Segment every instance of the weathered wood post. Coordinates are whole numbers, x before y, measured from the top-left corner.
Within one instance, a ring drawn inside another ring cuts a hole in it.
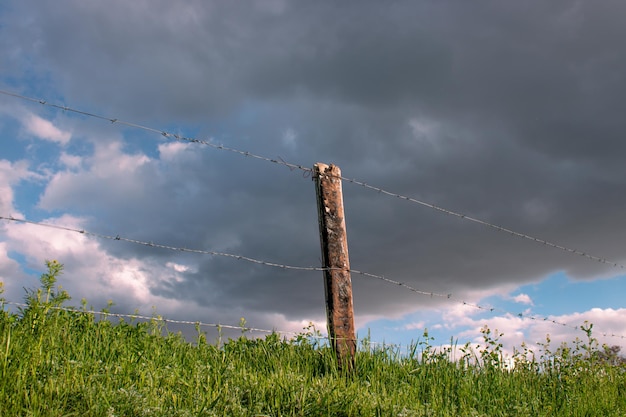
[[[335,350],[340,369],[353,370],[356,344],[351,280],[342,192],[341,172],[338,166],[317,163],[314,167],[314,177],[316,188],[322,259],[324,269],[324,281],[328,330],[330,341]]]

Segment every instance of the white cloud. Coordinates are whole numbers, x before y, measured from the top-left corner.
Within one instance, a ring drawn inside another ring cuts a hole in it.
[[[131,303],[139,308],[148,308],[153,305],[165,306],[164,310],[169,310],[169,306],[178,302],[153,295],[150,290],[150,284],[156,282],[166,269],[162,266],[133,258],[129,259],[121,259],[108,254],[96,239],[84,234],[39,226],[32,224],[12,223],[6,226],[7,246],[13,250],[25,254],[28,264],[34,269],[43,269],[45,260],[56,259],[65,264],[67,272],[60,282],[73,296],[91,301],[100,302],[106,299]],[[50,218],[43,222],[49,224],[56,224],[80,230],[85,220],[68,215],[64,215],[58,218]]]
[[[579,328],[587,322],[593,325],[592,332],[592,336],[598,339],[601,344],[605,343],[609,345],[623,345],[624,343],[621,336],[626,336],[626,324],[623,319],[626,315],[626,308],[615,309],[609,308],[593,308],[587,311],[548,317],[549,319],[566,325]],[[545,336],[549,334],[551,339],[555,345],[564,342],[572,341],[576,337],[583,339],[587,337],[582,330],[577,331],[568,327],[560,326],[549,321],[538,321],[531,328],[531,338],[539,340],[545,339]]]
[[[511,298],[510,299],[517,303],[530,305],[534,305],[532,299],[526,294],[521,293],[515,296],[511,296]]]
[[[136,173],[152,160],[144,154],[127,154],[122,151],[120,142],[113,141],[108,143],[96,143],[96,148],[93,155],[83,158],[67,155],[61,157],[61,161],[72,170],[59,171],[54,174],[39,201],[39,207],[46,209],[52,209],[65,206],[69,204],[95,204],[99,201],[106,201],[124,199],[130,196],[137,198],[142,195],[145,186],[142,182],[143,178]]]
[[[18,262],[10,257],[9,252],[9,244],[6,242],[0,242],[0,281],[2,284],[4,292],[0,297],[3,297],[8,300],[20,300],[23,296],[23,287],[29,287],[32,282],[28,282],[27,275],[22,270]]]
[[[13,186],[24,180],[31,180],[42,179],[41,175],[29,170],[29,164],[25,161],[12,162],[7,160],[0,160],[0,213],[4,215],[19,215],[14,206],[14,193]]]
[[[327,336],[326,321],[288,320],[285,315],[278,313],[267,313],[252,318],[248,317],[244,317],[247,321],[247,326],[254,327],[252,322],[262,322],[272,323],[272,327],[278,331],[285,332],[285,337],[289,338],[294,336],[294,334],[298,334],[310,331],[319,331],[322,336]],[[272,329],[264,329],[268,331]]]
[[[467,328],[455,336],[461,341],[471,340],[473,347],[485,345],[481,331],[486,326],[490,329],[492,337],[499,337],[499,341],[504,345],[504,351],[509,355],[513,353],[513,348],[519,348],[524,343],[531,349],[538,353],[541,349],[540,343],[545,343],[549,336],[551,348],[555,348],[564,343],[570,343],[578,339],[582,340],[586,339],[586,335],[580,328],[586,321],[593,324],[592,336],[596,338],[600,344],[617,345],[622,344],[622,339],[611,335],[626,336],[626,325],[623,318],[626,313],[626,309],[607,309],[596,308],[580,313],[550,316],[545,320],[540,320],[529,317],[521,317],[511,314],[486,318],[476,318],[466,317],[463,321],[461,326]],[[458,322],[448,323],[446,327],[459,328]]]
[[[76,169],[80,168],[82,163],[83,159],[81,156],[75,155],[71,155],[65,152],[62,152],[59,158],[59,161],[68,168],[72,169]]]
[[[179,157],[192,146],[191,143],[177,142],[166,142],[158,145],[159,153],[161,160],[167,161],[171,161]]]
[[[173,262],[167,262],[166,265],[167,267],[172,269],[177,272],[187,272],[193,269],[194,268],[188,267],[190,266],[180,264]]]
[[[445,308],[443,312],[441,317],[447,328],[453,328],[461,326],[470,325],[473,321],[472,316],[481,312],[479,310],[471,305],[467,304],[456,303],[451,308]]]
[[[122,143],[118,141],[113,141],[106,143],[97,143],[96,150],[92,159],[92,171],[101,178],[108,178],[118,176],[120,172],[123,175],[134,173],[139,168],[151,160],[147,155],[139,153],[137,154],[127,154],[122,151]]]
[[[540,317],[533,314],[530,306],[534,305],[530,296],[524,293],[513,295],[506,295],[512,290],[508,284],[488,291],[475,291],[470,294],[465,294],[467,302],[451,302],[431,311],[425,310],[419,313],[423,320],[414,318],[406,321],[399,320],[396,330],[400,332],[428,328],[432,335],[437,335],[436,347],[446,347],[451,334],[460,346],[453,347],[457,358],[463,354],[457,349],[469,342],[472,348],[479,350],[485,347],[484,334],[480,331],[487,327],[491,332],[491,337],[503,344],[503,354],[510,357],[514,352],[514,348],[519,350],[523,344],[539,355],[543,349],[542,345],[549,337],[551,350],[555,349],[563,343],[571,344],[577,340],[586,341],[587,335],[579,328],[586,322],[593,324],[592,335],[600,344],[625,346],[622,336],[626,336],[626,324],[623,319],[626,315],[626,309],[596,308],[581,312]],[[522,314],[504,313],[498,309],[491,311],[480,300],[496,296],[529,306]],[[479,304],[484,308],[476,308]]]
[[[0,212],[4,215],[11,215],[15,210],[13,205],[14,201],[14,195],[13,190],[9,182],[8,183],[9,178],[5,174],[6,170],[12,165],[8,161],[2,160],[0,163],[0,173],[3,173],[0,177]]]
[[[71,133],[60,129],[51,122],[30,112],[29,114],[22,118],[22,122],[27,132],[41,139],[50,141],[65,145],[71,140]]]
[[[423,330],[426,326],[426,325],[425,321],[417,321],[419,322],[414,322],[406,324],[402,326],[403,330]]]

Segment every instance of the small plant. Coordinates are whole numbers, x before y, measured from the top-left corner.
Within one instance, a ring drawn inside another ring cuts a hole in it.
[[[40,276],[41,287],[36,290],[28,290],[25,299],[26,307],[21,310],[23,318],[23,323],[28,323],[31,334],[37,337],[36,345],[39,351],[44,350],[44,341],[47,335],[47,329],[54,326],[57,318],[60,312],[59,308],[63,303],[71,298],[67,292],[60,287],[55,286],[59,277],[62,273],[64,266],[55,260],[51,261],[46,261],[47,271]],[[48,319],[52,319],[48,324]]]
[[[246,319],[243,317],[241,317],[239,322],[239,326],[241,329],[241,335],[244,336],[245,336],[246,332],[249,332],[249,329],[246,327],[247,323]]]
[[[423,332],[422,337],[417,344],[421,350],[421,360],[422,364],[432,363],[435,359],[435,351],[431,343],[435,340],[434,337],[429,336],[428,329],[425,328]]]
[[[47,271],[40,276],[41,287],[36,290],[28,290],[25,299],[28,308],[40,308],[46,312],[55,307],[60,307],[63,303],[71,298],[67,292],[60,287],[55,289],[58,278],[62,273],[64,266],[55,260],[51,261],[46,261]]]
[[[491,331],[486,325],[481,330],[481,332],[485,345],[481,351],[480,350],[482,365],[487,368],[497,368],[502,367],[503,363],[503,351],[502,353],[503,344],[498,340],[504,335],[496,330],[493,335]]]

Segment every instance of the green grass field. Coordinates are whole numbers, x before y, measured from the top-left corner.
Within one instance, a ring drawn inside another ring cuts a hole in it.
[[[498,335],[485,328],[483,349],[475,351],[468,346],[462,347],[463,356],[453,361],[451,350],[436,350],[429,345],[427,335],[402,355],[392,347],[371,348],[366,340],[361,342],[353,372],[339,371],[331,348],[305,333],[291,340],[283,340],[276,333],[261,339],[240,338],[219,344],[207,342],[202,333],[192,342],[168,332],[162,321],[134,322],[99,320],[91,313],[58,309],[70,296],[55,286],[63,266],[52,260],[41,279],[41,288],[26,292],[26,307],[10,314],[4,304],[0,316],[0,416],[100,416],[104,417],[161,416],[545,416],[626,416],[626,368],[609,349],[598,347],[587,326],[588,339],[552,349],[546,341],[541,352],[518,351],[514,370],[504,370]]]

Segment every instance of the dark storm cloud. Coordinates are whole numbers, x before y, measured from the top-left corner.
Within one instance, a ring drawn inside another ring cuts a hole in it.
[[[52,3],[19,3],[5,16],[2,36],[12,61],[10,68],[49,78],[56,86],[51,89],[65,100],[120,117],[160,124],[192,122],[199,133],[234,147],[310,165],[317,161],[336,162],[347,176],[555,242],[619,261],[623,260],[625,168],[622,159],[626,145],[626,56],[623,52],[625,2],[583,2],[571,1],[329,2],[184,2],[151,1],[92,3],[70,0]],[[282,168],[199,147],[197,159],[149,165],[134,177],[144,188],[141,198],[111,198],[115,183],[101,183],[100,196],[86,201],[78,192],[61,195],[49,208],[89,209],[87,203],[108,207],[101,214],[108,224],[144,239],[191,247],[212,248],[288,264],[319,265],[312,183]],[[606,267],[415,205],[397,201],[348,183],[344,185],[352,267],[389,276],[426,290],[455,293],[514,282],[527,282],[561,269],[586,279],[608,272]],[[297,319],[316,312],[322,279],[224,260],[202,259],[183,283],[155,285],[155,293],[224,305],[234,303],[255,311],[278,311]],[[418,304],[414,294],[355,276],[355,304],[361,313],[404,311]],[[127,255],[162,256],[146,248],[128,248]],[[287,127],[297,136],[291,147],[280,140]],[[28,79],[17,86],[28,92]]]

